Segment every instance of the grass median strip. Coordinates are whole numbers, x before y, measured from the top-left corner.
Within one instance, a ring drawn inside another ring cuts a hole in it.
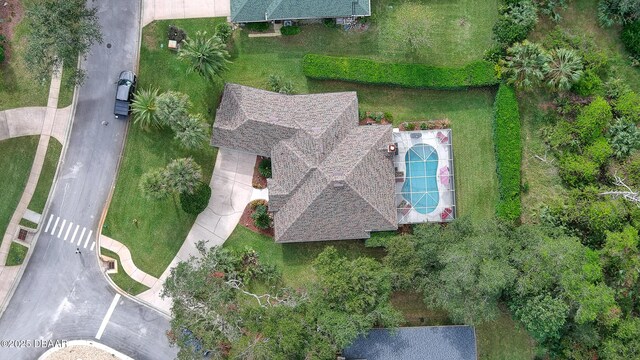
[[[20,200],[29,177],[38,143],[39,136],[28,136],[9,139],[0,142],[0,170],[0,183],[3,187],[0,193],[0,236],[3,236]]]
[[[5,266],[14,266],[21,265],[25,258],[29,248],[25,246],[16,242],[12,242],[7,257]]]
[[[115,259],[118,263],[118,272],[113,274],[108,274],[117,286],[126,292],[132,295],[137,295],[149,289],[146,285],[140,283],[131,278],[124,270],[121,265],[119,256],[116,253],[101,247],[101,254],[108,257]]]
[[[19,223],[19,225],[27,227],[33,229],[37,229],[38,225],[38,224],[35,223],[24,218],[22,218]]]
[[[57,167],[61,152],[62,146],[55,138],[51,137],[49,141],[48,147],[43,165],[37,185],[31,200],[28,206],[29,209],[37,213],[42,213],[49,195],[53,180]]]

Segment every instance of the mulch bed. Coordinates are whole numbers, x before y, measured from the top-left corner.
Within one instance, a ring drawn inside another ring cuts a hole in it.
[[[254,211],[253,206],[250,202],[244,210],[239,222],[242,225],[246,227],[250,230],[256,233],[271,237],[274,237],[274,229],[272,228],[264,230],[256,227],[252,218],[251,217]]]
[[[392,123],[383,118],[381,121],[377,122],[373,119],[368,117],[359,121],[359,125],[374,125],[378,124],[383,125],[390,124]]]
[[[0,0],[0,17],[3,21],[0,25],[0,32],[6,39],[3,45],[5,50],[5,61],[9,60],[11,56],[11,47],[9,46],[9,42],[13,37],[16,27],[22,19],[24,15],[24,8],[19,0]]]
[[[265,160],[265,157],[261,156],[257,156],[256,161],[254,167],[252,183],[253,187],[259,189],[263,189],[267,187],[267,179],[260,174],[259,169],[259,165],[264,158]]]

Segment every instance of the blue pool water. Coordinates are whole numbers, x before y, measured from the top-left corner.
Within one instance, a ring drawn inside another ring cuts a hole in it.
[[[412,205],[415,210],[422,214],[426,214],[434,211],[439,202],[439,193],[437,185],[437,179],[438,157],[437,151],[431,146],[426,144],[418,144],[411,147],[405,156],[406,170],[406,179],[402,188],[403,197]]]

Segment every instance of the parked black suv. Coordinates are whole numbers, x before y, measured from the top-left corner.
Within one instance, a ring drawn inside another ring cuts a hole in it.
[[[130,104],[133,99],[133,95],[135,91],[137,77],[132,71],[121,71],[117,85],[116,97],[115,101],[114,112],[115,118],[119,118],[121,116],[125,117],[129,115],[130,109]]]

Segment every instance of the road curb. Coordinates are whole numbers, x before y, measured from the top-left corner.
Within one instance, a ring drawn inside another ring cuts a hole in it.
[[[118,178],[120,168],[122,161],[129,128],[131,126],[131,122],[127,120],[124,136],[120,153],[116,167],[116,175],[111,186],[107,199],[100,218],[96,232],[97,236],[96,247],[97,245],[96,256],[98,261],[102,261],[100,257],[101,253],[100,237],[112,198]],[[101,271],[101,273],[114,290],[121,295],[143,306],[147,307],[156,311],[167,318],[171,320],[171,314],[157,308],[151,304],[132,295],[121,289],[111,278],[105,271]],[[139,24],[138,43],[139,45],[136,54],[136,62],[135,69],[137,74],[139,69],[140,51],[142,35],[142,21],[144,9],[144,0],[140,0]]]
[[[77,84],[74,88],[74,93],[69,114],[69,119],[65,133],[65,141],[62,145],[62,150],[57,164],[56,169],[50,190],[42,214],[43,215],[49,210],[51,194],[53,194],[56,187],[61,165],[66,154],[68,144],[75,115],[78,95],[78,88]],[[9,291],[5,297],[0,307],[0,318],[2,317],[18,286],[29,262],[31,256],[39,239],[41,228],[40,224],[38,224],[38,228],[28,248],[27,254],[20,267],[12,285]],[[82,57],[79,55],[77,66],[80,67]],[[61,79],[63,70],[62,68],[60,75]],[[50,135],[41,135],[39,136],[46,136],[53,137]],[[56,111],[59,109],[56,103]]]

